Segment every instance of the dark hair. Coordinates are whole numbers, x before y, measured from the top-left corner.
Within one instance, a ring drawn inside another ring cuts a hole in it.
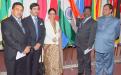
[[[104,7],[106,6],[110,7],[108,8],[112,10],[111,14],[113,11],[113,6],[110,4],[105,4]]]
[[[82,11],[86,11],[84,10],[89,9],[91,13],[91,7],[87,6],[83,8],[85,9]]]
[[[24,8],[23,4],[19,2],[15,2],[12,6],[12,8],[13,10],[15,6],[18,5],[20,5],[24,10]]]
[[[54,8],[50,8],[48,11],[48,15],[51,11],[54,11],[56,15],[56,10]]]
[[[38,6],[39,8],[39,4],[35,3],[32,3],[30,6],[31,11],[33,9],[31,8]]]

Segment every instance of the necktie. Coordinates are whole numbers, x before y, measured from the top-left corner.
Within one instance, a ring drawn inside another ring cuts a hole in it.
[[[38,21],[37,17],[34,17],[35,26],[36,34],[36,40],[38,40]]]
[[[80,24],[79,26],[80,30],[81,28],[84,24],[85,20],[85,17]]]
[[[25,35],[25,30],[21,22],[21,20],[18,20],[18,23],[22,30]]]

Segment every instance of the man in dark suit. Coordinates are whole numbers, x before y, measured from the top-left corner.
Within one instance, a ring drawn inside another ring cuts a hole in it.
[[[32,3],[30,6],[30,13],[32,14],[24,19],[24,24],[26,24],[27,25],[30,32],[30,36],[32,49],[31,50],[27,57],[27,75],[37,75],[39,60],[42,49],[43,43],[44,43],[45,33],[45,28],[43,20],[37,16],[39,11],[39,5],[36,3]]]
[[[85,71],[85,75],[91,75],[91,61],[90,52],[86,54],[84,54],[84,51],[87,49],[91,49],[93,45],[95,37],[96,32],[96,28],[97,24],[96,26],[96,21],[92,19],[91,14],[91,8],[89,7],[85,7],[84,10],[84,17],[85,17],[84,19],[78,18],[76,20],[76,24],[78,28],[76,36],[76,37],[75,41],[76,39],[77,52],[78,66],[78,75],[83,75]]]
[[[1,22],[2,37],[3,37],[4,48],[5,52],[4,51],[5,55],[4,54],[5,58],[5,62],[7,71],[7,75],[26,75],[24,69],[25,69],[26,61],[25,57],[23,57],[17,60],[16,59],[17,52],[18,52],[22,53],[26,55],[28,52],[29,54],[30,48],[29,44],[27,40],[28,36],[28,33],[26,29],[23,25],[21,19],[23,12],[24,7],[23,6],[21,3],[17,2],[13,4],[12,9],[12,15]]]

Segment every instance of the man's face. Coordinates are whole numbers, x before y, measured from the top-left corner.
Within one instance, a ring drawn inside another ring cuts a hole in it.
[[[111,14],[112,10],[112,8],[111,10],[108,6],[104,6],[103,8],[103,12],[102,12],[104,16],[109,16]]]
[[[23,14],[23,10],[24,10],[22,6],[18,5],[14,5],[16,6],[12,9],[12,15],[13,15],[18,18],[21,18]]]
[[[90,9],[85,9],[84,12],[84,16],[87,17],[91,16],[91,12]]]
[[[37,6],[35,7],[34,7],[30,10],[32,11],[30,11],[33,16],[37,16],[39,12],[39,7]]]

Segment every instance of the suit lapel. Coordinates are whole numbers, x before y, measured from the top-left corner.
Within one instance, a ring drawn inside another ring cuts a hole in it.
[[[82,27],[87,27],[87,26],[92,19],[91,17],[90,19],[89,19],[84,23],[83,23]]]
[[[87,20],[84,24],[88,23],[93,19],[91,18]]]
[[[10,20],[11,19],[13,24],[19,31],[20,32],[24,35],[24,34],[21,28],[18,23],[14,18],[13,16],[10,16]]]

